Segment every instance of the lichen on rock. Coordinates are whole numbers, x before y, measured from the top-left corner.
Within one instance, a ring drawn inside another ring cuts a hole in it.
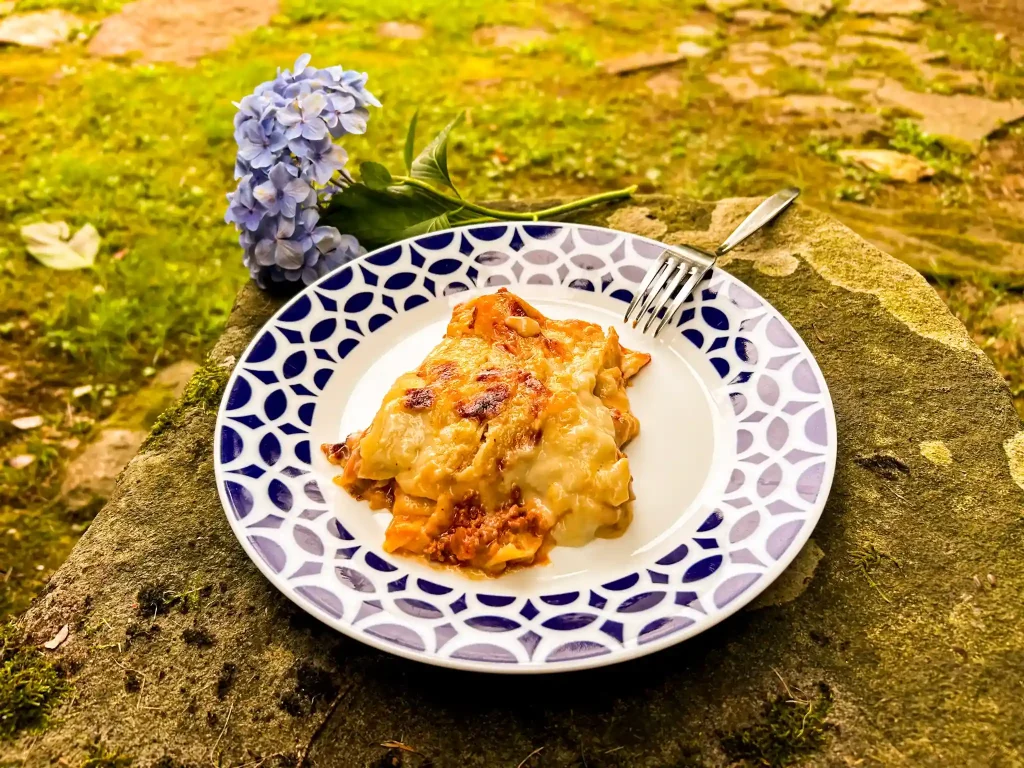
[[[925,457],[930,462],[939,466],[950,466],[953,462],[953,458],[949,449],[943,441],[936,440],[922,442],[919,447],[921,455]]]

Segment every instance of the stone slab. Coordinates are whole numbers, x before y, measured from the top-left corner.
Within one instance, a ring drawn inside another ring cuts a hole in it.
[[[178,426],[150,439],[121,475],[113,496],[19,625],[39,647],[69,625],[68,640],[52,652],[74,690],[58,702],[46,727],[0,745],[4,765],[81,765],[98,747],[133,760],[133,766],[453,766],[585,766],[645,768],[742,765],[885,766],[1016,765],[1022,759],[1024,628],[1024,436],[1005,383],[920,275],[826,216],[799,204],[775,225],[735,250],[726,267],[781,309],[814,352],[830,385],[839,424],[838,466],[830,500],[806,552],[761,600],[711,630],[666,652],[615,667],[566,675],[513,678],[451,672],[388,656],[321,626],[275,591],[248,560],[227,525],[213,483],[212,434],[216,404],[194,401],[171,421]],[[613,213],[619,226],[665,229],[665,239],[715,245],[758,201],[687,202],[644,196]],[[248,284],[239,294],[227,328],[212,354],[212,365],[228,368],[279,303]],[[601,224],[614,212],[608,207],[583,218]]]

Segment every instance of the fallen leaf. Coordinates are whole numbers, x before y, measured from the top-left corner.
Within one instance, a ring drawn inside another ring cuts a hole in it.
[[[20,231],[28,252],[44,265],[56,270],[69,270],[86,268],[93,265],[99,248],[100,240],[99,234],[92,224],[86,224],[68,241],[69,228],[66,222],[61,221],[49,223],[38,223],[23,226]]]
[[[22,417],[11,420],[11,424],[19,430],[29,430],[39,428],[43,423],[43,418],[38,415],[34,415],[30,416]]]
[[[4,43],[37,48],[49,48],[68,40],[73,31],[82,26],[83,22],[78,17],[60,10],[43,11],[5,16],[0,22],[0,43]]]
[[[119,261],[123,259],[127,254],[129,252],[127,248],[122,248],[113,254],[111,258],[115,261]]]
[[[69,624],[64,624],[52,639],[44,643],[43,647],[48,650],[55,650],[61,646],[68,639],[69,633]]]
[[[399,741],[393,740],[380,742],[380,746],[389,749],[396,749],[416,754],[420,754],[417,750]]]
[[[844,149],[837,153],[842,160],[859,164],[879,174],[896,181],[914,183],[934,175],[934,169],[926,163],[914,156],[891,150],[879,149]]]
[[[22,454],[13,457],[8,460],[8,465],[15,469],[22,469],[28,466],[34,462],[36,458],[33,454]]]
[[[79,398],[92,392],[94,387],[90,384],[78,386],[72,390],[72,396],[75,398]]]
[[[61,446],[70,451],[75,451],[80,446],[81,442],[78,438],[69,438],[61,441]]]

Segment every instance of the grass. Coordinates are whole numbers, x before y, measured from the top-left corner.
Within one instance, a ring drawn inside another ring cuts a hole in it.
[[[1024,297],[1019,292],[1003,289],[986,279],[969,282],[957,282],[946,280],[938,282],[937,288],[955,315],[966,325],[975,343],[987,353],[1006,380],[1018,412],[1024,420],[1024,311],[1012,312],[1024,306]]]
[[[893,135],[889,142],[891,148],[915,156],[931,165],[937,172],[946,174],[958,180],[964,180],[967,166],[970,162],[970,156],[950,150],[937,138],[923,132],[912,120],[904,118],[896,120]]]
[[[117,12],[127,0],[18,0],[14,8],[15,12],[23,12],[54,9],[60,9],[76,13],[91,14],[107,14]]]
[[[573,4],[573,22],[566,27],[533,2],[468,0],[284,0],[275,21],[189,68],[93,59],[76,42],[47,51],[0,48],[0,175],[9,182],[0,188],[0,396],[11,415],[43,414],[48,428],[36,435],[0,435],[0,560],[8,565],[0,583],[0,615],[21,610],[89,522],[67,514],[57,499],[63,468],[75,454],[67,439],[88,440],[100,423],[162,366],[181,358],[202,359],[221,330],[236,291],[247,278],[233,231],[223,223],[224,196],[233,186],[232,102],[307,50],[321,66],[336,63],[370,72],[370,86],[386,106],[372,115],[368,135],[346,140],[351,166],[371,157],[397,170],[405,130],[412,112],[419,107],[421,137],[437,130],[462,108],[469,113],[449,147],[452,172],[464,194],[477,199],[568,197],[639,183],[641,190],[706,198],[767,194],[788,183],[802,186],[806,202],[828,209],[839,199],[924,211],[940,219],[950,207],[996,206],[999,195],[975,193],[983,182],[973,160],[947,153],[908,123],[894,122],[873,142],[910,152],[948,169],[939,182],[896,188],[835,162],[834,151],[857,141],[828,134],[819,123],[768,118],[757,104],[732,104],[705,74],[730,67],[720,47],[756,38],[778,46],[812,35],[828,45],[849,21],[840,14],[778,30],[723,29],[707,59],[673,68],[681,84],[678,96],[654,99],[645,84],[649,71],[609,79],[596,68],[597,62],[642,50],[672,50],[679,41],[672,30],[695,19],[699,0],[585,0]],[[959,64],[983,69],[1011,92],[1024,77],[999,41],[944,10],[924,17],[929,42]],[[103,239],[95,269],[69,273],[50,272],[26,256],[18,232],[27,223],[56,220],[96,226]],[[871,49],[821,82],[801,69],[779,68],[769,74],[774,86],[787,94],[817,92],[863,70],[917,84],[916,70],[897,52]],[[150,440],[185,419],[188,406],[214,407],[224,384],[224,373],[207,370],[192,383],[183,404],[161,416]],[[519,51],[489,48],[473,41],[478,28],[493,25],[530,26],[545,29],[551,38]],[[19,0],[17,9],[64,8],[96,20],[120,7],[120,0]],[[419,23],[427,34],[416,42],[381,39],[376,28],[387,19]],[[999,344],[986,347],[1018,383],[1021,374]],[[17,471],[6,460],[27,452],[37,457],[32,465]],[[964,316],[981,328],[984,310],[964,309]],[[73,397],[73,388],[92,384],[90,396]]]

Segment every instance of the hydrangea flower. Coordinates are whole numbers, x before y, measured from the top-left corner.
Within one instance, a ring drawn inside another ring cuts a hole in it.
[[[258,85],[253,92],[235,104],[234,135],[238,148],[235,166],[236,190],[229,195],[225,221],[237,225],[244,263],[252,276],[263,288],[270,282],[299,281],[309,284],[365,251],[355,238],[332,227],[318,226],[321,204],[325,204],[338,189],[338,181],[351,179],[345,170],[347,152],[333,141],[347,134],[365,133],[370,106],[381,107],[380,102],[366,89],[367,75],[335,66],[320,70],[311,66],[309,53],[298,57],[292,70],[279,71],[275,79]]]
[[[253,196],[264,208],[268,214],[275,216],[279,214],[288,218],[295,218],[298,206],[309,197],[310,185],[304,178],[296,178],[299,169],[292,165],[281,162],[277,162],[267,175],[267,181],[260,184],[253,190]]]
[[[229,196],[230,205],[224,219],[230,223],[235,223],[240,229],[251,232],[256,230],[267,212],[265,208],[255,199],[251,185],[251,174],[243,177],[239,184],[235,193]]]

